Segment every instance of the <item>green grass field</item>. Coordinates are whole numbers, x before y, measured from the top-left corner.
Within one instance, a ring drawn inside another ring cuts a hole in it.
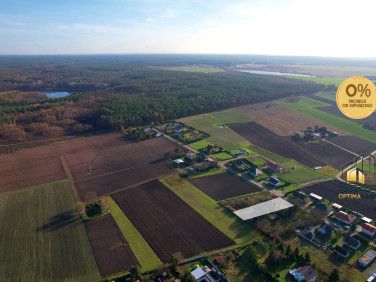
[[[303,80],[310,81],[320,84],[328,85],[332,85],[339,86],[345,79],[346,78],[330,77],[311,77],[293,76],[286,76],[289,78],[294,78]]]
[[[137,259],[141,265],[142,271],[149,271],[163,264],[146,241],[122,211],[116,203],[111,197],[107,197],[108,201],[110,205],[110,210],[112,215],[124,236],[128,242],[131,248]]]
[[[302,96],[295,101],[290,98],[285,98],[274,102],[287,108],[303,114],[333,126],[365,140],[376,143],[376,133],[365,129],[359,123],[329,114],[325,112],[315,109],[315,107],[328,106],[328,104]]]
[[[329,176],[323,174],[311,169],[301,167],[297,167],[297,168],[293,170],[291,168],[290,171],[285,174],[281,175],[280,178],[287,182],[295,184],[300,184],[311,181],[319,179],[329,178]]]
[[[236,123],[249,122],[253,122],[249,118],[242,115],[232,109],[228,109],[223,111],[215,112],[211,113],[212,116],[220,121],[221,123],[226,124]]]
[[[336,94],[335,92],[331,92],[321,91],[315,94],[314,95],[331,101],[336,101]]]
[[[214,157],[219,160],[225,160],[232,159],[233,157],[233,156],[225,152],[222,152],[217,154],[211,155]]]
[[[238,245],[243,245],[248,244],[258,239],[261,236],[254,232],[252,227],[248,224],[244,222],[227,209],[223,207],[218,203],[189,182],[180,178],[178,175],[172,175],[160,181],[175,193],[179,197],[183,200],[199,213],[207,220],[235,242]]]
[[[68,179],[15,191],[1,193],[0,197],[0,280],[3,281],[96,281],[101,279],[84,226],[76,210],[75,200]]]
[[[210,135],[210,137],[206,139],[190,144],[194,148],[202,148],[202,145],[207,144],[212,144],[221,146],[229,151],[233,149],[249,145],[249,142],[236,133],[228,127],[222,128],[218,127],[218,125],[223,124],[230,119],[227,112],[226,113],[223,120],[218,119],[211,114],[207,114],[203,115],[184,118],[179,120]],[[219,116],[220,115],[217,111],[216,115]],[[236,117],[233,119],[237,119]]]
[[[196,67],[168,67],[170,68],[165,68],[163,69],[175,71],[194,72],[207,73],[211,73],[224,72],[224,69],[218,68],[197,67]]]
[[[275,162],[280,163],[286,161],[286,159],[274,153],[267,150],[265,150],[259,147],[253,146],[249,146],[249,149],[253,152],[263,156]]]

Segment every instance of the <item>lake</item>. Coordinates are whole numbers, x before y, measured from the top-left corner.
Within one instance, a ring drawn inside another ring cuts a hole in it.
[[[58,98],[65,97],[71,95],[71,93],[67,92],[40,92],[45,95],[49,98]]]
[[[277,72],[269,71],[251,70],[238,70],[241,72],[251,73],[255,74],[268,75],[283,75],[294,76],[311,77],[315,77],[317,76],[311,75],[300,74],[292,73],[287,73]]]

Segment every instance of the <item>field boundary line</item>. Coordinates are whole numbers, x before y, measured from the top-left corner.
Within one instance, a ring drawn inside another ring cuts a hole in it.
[[[137,165],[139,166],[135,166],[123,169],[110,172],[99,175],[94,176],[87,178],[75,181],[73,182],[80,182],[89,180],[97,178],[104,176],[105,176],[128,170],[142,166],[143,165]]]
[[[324,141],[337,147],[354,155],[358,157],[359,155],[351,151],[340,146],[325,139],[321,139]]]
[[[65,172],[67,176],[75,198],[77,203],[78,202],[80,201],[80,196],[74,182],[74,180],[70,170],[67,162],[65,156],[60,156],[60,159],[63,166]]]

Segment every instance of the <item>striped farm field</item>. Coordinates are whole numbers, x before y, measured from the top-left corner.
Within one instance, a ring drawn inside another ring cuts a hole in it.
[[[98,281],[100,277],[84,226],[76,211],[75,200],[68,179],[0,194],[0,211],[1,215],[0,222],[0,281]]]

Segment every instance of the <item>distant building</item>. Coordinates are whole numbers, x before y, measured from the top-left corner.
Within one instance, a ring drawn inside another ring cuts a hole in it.
[[[234,162],[234,166],[239,170],[244,170],[246,167],[246,163],[245,165],[244,161],[240,160],[235,160]]]
[[[347,258],[349,255],[349,251],[346,249],[338,245],[334,248],[334,252],[340,256],[344,258]]]
[[[190,149],[185,148],[183,151],[183,152],[185,156],[189,156],[193,155],[192,151],[188,150]]]
[[[368,223],[364,223],[361,227],[362,227],[362,233],[364,233],[368,235],[369,236],[373,237],[375,235],[376,231],[376,227]]]
[[[302,234],[307,240],[312,241],[315,237],[314,233],[312,232],[305,232],[307,233]]]
[[[317,232],[323,235],[328,236],[330,237],[334,232],[334,228],[329,225],[325,223],[322,223],[319,228],[316,229]]]
[[[243,150],[239,150],[236,154],[236,156],[240,156],[245,155],[248,153],[247,151],[242,149]]]
[[[193,280],[193,281],[202,282],[211,282],[228,281],[227,278],[220,274],[213,271],[213,270],[206,266],[202,267],[197,268],[191,272],[191,276]]]
[[[360,258],[358,260],[359,265],[363,267],[366,267],[374,261],[376,257],[376,251],[372,249],[370,249]]]
[[[180,159],[176,159],[175,161],[174,159],[174,163],[178,165],[180,165],[184,163],[184,161]]]
[[[308,281],[308,282],[312,282],[315,281],[317,275],[313,267],[307,265],[296,269],[294,269],[289,271],[289,274],[294,277],[297,281],[301,281],[304,279]]]
[[[345,245],[354,250],[357,250],[361,245],[360,241],[350,236],[347,236],[344,240],[344,245]]]
[[[268,165],[268,169],[274,172],[280,172],[281,169],[280,168],[278,165],[272,162],[269,162]]]
[[[261,170],[260,170],[255,166],[253,167],[251,167],[249,171],[249,174],[253,176],[254,177],[255,177],[259,176],[263,174]]]
[[[316,200],[320,201],[324,198],[318,195],[313,193],[310,193],[310,197],[314,200]]]
[[[339,210],[343,207],[341,205],[334,203],[333,202],[332,207],[338,210]]]
[[[347,213],[340,211],[338,211],[334,216],[336,219],[347,224],[351,224],[355,219],[356,218],[352,216],[347,214]]]

